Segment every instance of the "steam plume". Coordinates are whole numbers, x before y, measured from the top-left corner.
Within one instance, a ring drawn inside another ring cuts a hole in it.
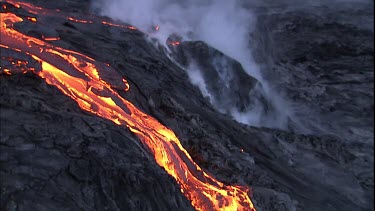
[[[152,27],[159,26],[159,31],[153,35],[164,45],[168,37],[173,33],[180,35],[186,40],[201,40],[241,63],[245,71],[250,75],[262,83],[263,90],[268,99],[275,109],[283,112],[272,112],[273,117],[269,122],[264,115],[264,109],[257,107],[257,106],[244,112],[239,112],[234,107],[225,108],[236,120],[250,125],[280,127],[285,127],[287,117],[289,113],[284,103],[276,102],[279,98],[273,94],[267,83],[263,80],[258,67],[252,59],[249,43],[249,35],[253,28],[256,19],[249,9],[244,8],[239,1],[217,0],[206,0],[208,1],[194,0],[177,1],[169,0],[111,0],[107,1],[99,0],[95,3],[100,3],[103,14],[111,17],[131,24],[143,31],[148,31]],[[199,87],[204,96],[210,97],[210,93],[207,91],[205,83],[195,65],[190,65],[188,72],[191,82]],[[215,100],[211,99],[211,103],[220,110],[222,109],[220,105],[215,105]]]

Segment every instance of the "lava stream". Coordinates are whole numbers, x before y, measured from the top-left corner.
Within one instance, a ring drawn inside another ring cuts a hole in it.
[[[7,2],[13,5],[17,8],[22,8],[33,14],[38,15],[47,15],[65,17],[62,13],[55,13],[61,11],[58,9],[56,10],[46,9],[33,5],[29,3],[16,1],[14,0],[7,0]],[[132,30],[137,30],[137,28],[133,26],[125,25],[118,24],[105,21],[100,21],[101,24],[114,27],[125,28]],[[73,22],[86,24],[90,24],[94,23],[94,20],[83,20],[72,17],[66,17],[68,20]],[[36,18],[32,17],[28,17],[28,19],[34,22],[37,22]],[[3,5],[4,9],[7,9],[5,4]]]
[[[80,53],[54,46],[41,40],[23,34],[13,29],[13,24],[24,19],[12,13],[1,13],[1,48],[8,48],[28,55],[41,64],[42,70],[28,69],[44,79],[48,84],[56,86],[65,94],[77,102],[81,109],[112,121],[119,125],[123,125],[138,136],[143,143],[149,148],[154,155],[156,162],[168,172],[177,182],[181,188],[181,192],[189,199],[196,210],[226,210],[230,211],[241,210],[256,211],[247,193],[249,189],[245,187],[225,185],[206,173],[193,161],[188,153],[183,147],[173,131],[162,125],[158,121],[139,110],[130,102],[120,96],[114,88],[128,90],[129,84],[113,70],[108,70],[108,66]],[[6,70],[5,74],[11,74],[11,70]]]

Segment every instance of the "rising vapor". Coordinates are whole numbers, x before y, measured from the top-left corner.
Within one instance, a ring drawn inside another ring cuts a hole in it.
[[[102,14],[121,21],[129,23],[146,32],[158,25],[158,32],[151,35],[165,45],[168,38],[171,34],[177,34],[187,41],[201,40],[239,62],[246,72],[246,73],[260,81],[263,93],[267,99],[274,111],[266,111],[260,102],[254,103],[244,111],[239,111],[235,106],[225,106],[218,103],[212,97],[205,87],[206,83],[196,65],[190,65],[187,71],[191,81],[195,85],[199,88],[204,96],[209,97],[212,104],[219,110],[232,115],[238,121],[246,124],[258,126],[266,126],[282,128],[286,127],[288,117],[291,113],[285,103],[272,90],[266,81],[264,81],[261,74],[258,66],[254,61],[251,52],[249,35],[254,27],[256,18],[250,10],[243,7],[239,1],[213,0],[206,1],[192,0],[183,1],[163,0],[141,0],[137,1],[127,0],[112,0],[108,1],[96,0],[94,7],[100,8]],[[272,118],[268,117],[272,114]]]

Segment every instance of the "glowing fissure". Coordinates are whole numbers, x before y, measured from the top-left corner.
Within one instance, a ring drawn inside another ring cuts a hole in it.
[[[65,94],[77,102],[81,109],[112,121],[116,124],[128,127],[150,150],[154,155],[156,162],[168,172],[177,182],[181,188],[181,192],[189,199],[196,210],[226,210],[230,211],[239,210],[256,211],[247,193],[249,189],[245,187],[225,185],[206,173],[193,161],[188,153],[183,147],[173,131],[162,125],[158,121],[139,110],[131,103],[119,95],[115,90],[120,88],[126,91],[130,88],[126,80],[112,71],[105,70],[104,67],[109,68],[109,65],[100,65],[93,59],[77,52],[57,47],[43,41],[23,34],[13,29],[13,23],[24,21],[22,18],[12,13],[1,13],[1,42],[0,47],[14,50],[28,55],[41,64],[42,70],[38,71],[33,68],[28,69],[46,80],[48,84],[56,86]],[[116,75],[108,80],[104,76],[109,72]],[[4,69],[4,74],[11,74],[12,70]],[[14,62],[15,65],[24,63]],[[27,3],[28,8],[33,6]]]
[[[180,45],[180,42],[179,41],[175,41],[173,42],[168,42],[168,44],[173,46]]]

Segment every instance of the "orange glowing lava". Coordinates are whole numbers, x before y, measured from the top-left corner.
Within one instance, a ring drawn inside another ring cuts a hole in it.
[[[3,71],[6,73],[4,74],[11,75],[11,73],[9,69],[4,69]]]
[[[174,46],[176,46],[182,44],[178,41],[173,41],[175,42],[170,42],[167,44]]]
[[[81,109],[109,120],[116,124],[125,126],[139,137],[143,144],[148,147],[153,154],[157,163],[173,177],[181,187],[181,192],[189,199],[196,210],[223,210],[232,211],[239,210],[256,211],[247,193],[249,189],[245,187],[225,185],[206,173],[193,161],[188,153],[183,147],[173,131],[162,125],[155,119],[139,110],[130,102],[119,95],[115,89],[129,90],[129,84],[110,67],[80,53],[55,46],[42,40],[23,34],[13,29],[13,23],[24,21],[22,18],[12,13],[1,13],[1,48],[11,49],[30,56],[41,64],[41,70],[28,69],[44,79],[49,84],[55,86],[65,94],[77,102]],[[11,74],[11,70],[6,70],[6,74]]]
[[[137,28],[132,26],[128,26],[117,24],[112,23],[104,21],[102,21],[102,24],[110,26],[120,27],[121,28],[125,28],[133,30],[137,30]]]
[[[16,1],[14,0],[7,0],[8,3],[15,5],[16,8],[22,8],[33,14],[42,15],[58,16],[62,17],[59,9],[51,10],[36,6],[29,3]],[[137,28],[133,26],[124,25],[112,23],[105,21],[99,21],[104,25],[105,25],[133,30],[137,30]],[[82,20],[72,17],[66,17],[68,20],[74,22],[78,23],[82,23],[86,24],[89,23],[91,24],[95,22],[92,20]],[[28,18],[28,19],[34,22],[37,22],[36,18],[30,18],[32,17]],[[3,5],[4,9],[6,9],[6,5]]]
[[[34,17],[28,17],[27,19],[33,22],[37,22],[37,19]]]
[[[29,12],[34,14],[43,13],[44,13],[44,9],[40,7],[33,5],[29,3],[16,1],[14,0],[7,0],[8,3],[12,4],[17,8],[21,8],[21,7],[25,9]]]
[[[93,23],[93,21],[81,20],[76,19],[71,17],[69,17],[68,20],[79,23]]]
[[[46,37],[42,36],[42,38],[46,41],[56,41],[61,39],[58,37]]]

